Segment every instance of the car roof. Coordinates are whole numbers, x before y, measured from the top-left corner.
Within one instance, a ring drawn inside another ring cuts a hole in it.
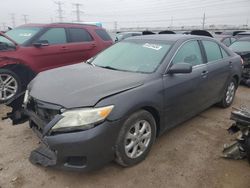
[[[175,42],[179,40],[197,39],[213,39],[213,38],[205,36],[192,35],[178,34],[151,34],[153,35],[148,35],[136,36],[132,38],[124,39],[127,40],[153,40],[168,41]]]
[[[97,28],[102,29],[102,28],[97,26],[93,24],[89,24],[73,23],[68,23],[64,22],[66,23],[53,23],[45,24],[35,23],[25,24],[18,27],[86,27]]]

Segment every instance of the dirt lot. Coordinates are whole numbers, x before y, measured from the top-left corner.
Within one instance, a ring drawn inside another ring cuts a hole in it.
[[[49,168],[44,168],[32,165],[28,160],[29,155],[31,150],[35,149],[39,141],[33,132],[28,128],[27,124],[14,127],[10,126],[10,121],[0,121],[0,188],[17,187],[58,187],[62,188],[83,187],[180,187],[190,187],[194,188],[207,187],[240,187],[238,188],[250,187],[250,167],[247,161],[239,161],[227,160],[220,158],[221,151],[224,143],[229,142],[232,138],[227,134],[226,130],[231,123],[229,117],[231,109],[221,109],[216,107],[212,107],[196,117],[184,123],[160,137],[154,145],[147,159],[137,166],[130,168],[122,168],[113,163],[107,165],[100,170],[89,173],[77,173],[61,171]],[[237,107],[243,104],[250,106],[250,89],[241,86],[238,91],[234,105]],[[7,111],[5,106],[0,106],[0,117]]]

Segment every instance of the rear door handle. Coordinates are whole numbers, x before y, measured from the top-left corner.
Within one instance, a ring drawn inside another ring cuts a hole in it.
[[[94,42],[93,44],[90,45],[93,47],[93,48],[97,46]]]
[[[207,77],[208,72],[209,71],[205,70],[203,71],[202,71],[201,75],[203,78]]]

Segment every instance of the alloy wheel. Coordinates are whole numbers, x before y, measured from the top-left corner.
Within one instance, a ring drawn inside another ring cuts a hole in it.
[[[0,74],[0,99],[1,101],[5,101],[10,99],[17,93],[18,89],[18,85],[17,81],[12,75],[6,74]]]
[[[226,103],[229,104],[231,103],[234,97],[235,93],[235,86],[234,82],[230,82],[230,84],[228,86],[226,93]]]
[[[125,152],[128,158],[137,158],[143,154],[145,152],[149,145],[151,138],[152,130],[151,132],[151,127],[148,121],[144,120],[141,120],[137,122],[131,127],[126,135],[125,140]]]

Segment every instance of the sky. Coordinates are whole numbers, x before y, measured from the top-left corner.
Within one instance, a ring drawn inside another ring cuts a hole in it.
[[[6,25],[11,26],[17,26],[24,23],[23,15],[28,15],[26,20],[30,23],[42,23],[59,22],[57,11],[58,7],[54,1],[62,1],[63,17],[63,22],[69,22],[76,21],[76,15],[74,11],[75,8],[74,3],[81,3],[81,21],[90,22],[102,22],[104,26],[108,29],[132,27],[156,27],[185,26],[202,25],[203,18],[205,13],[205,25],[243,25],[247,24],[250,25],[250,0],[166,0],[87,0],[20,0],[1,0],[0,9],[0,29]],[[13,15],[15,22],[14,24],[11,18]]]

